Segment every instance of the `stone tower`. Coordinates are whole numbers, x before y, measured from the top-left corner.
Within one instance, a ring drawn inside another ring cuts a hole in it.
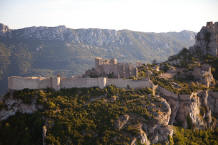
[[[102,58],[98,57],[96,57],[95,60],[95,66],[98,66],[102,64]]]
[[[57,75],[57,77],[51,77],[51,88],[55,89],[56,90],[60,90],[60,85],[61,79],[60,75]]]

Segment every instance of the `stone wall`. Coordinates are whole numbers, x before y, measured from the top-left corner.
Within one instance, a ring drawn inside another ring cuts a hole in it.
[[[110,79],[102,77],[103,78],[70,78],[52,77],[48,78],[42,77],[23,77],[13,76],[8,78],[8,89],[11,90],[21,90],[26,88],[31,89],[35,89],[52,88],[56,90],[58,90],[61,88],[84,88],[95,87],[104,88],[104,87],[109,85],[113,85],[120,88],[128,88],[126,87],[135,88],[139,88],[152,87],[152,82],[149,80],[141,80],[121,79]]]
[[[126,87],[135,88],[143,88],[147,87],[151,88],[152,86],[152,82],[148,80],[139,80],[123,79],[107,79],[107,84],[106,82],[107,87],[109,85],[115,85],[116,87],[123,88],[128,88]]]
[[[13,76],[8,78],[8,89],[15,90],[21,90],[25,88],[34,89],[50,88],[52,87],[51,83],[52,85],[52,80],[51,78],[37,77],[25,77]]]
[[[84,88],[95,87],[104,88],[106,83],[106,78],[65,78],[61,79],[61,88]]]

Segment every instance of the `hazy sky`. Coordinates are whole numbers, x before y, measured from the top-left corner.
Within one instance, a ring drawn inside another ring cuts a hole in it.
[[[152,32],[180,31],[186,29],[186,30],[199,31],[202,26],[208,21],[218,21],[218,0],[0,0],[0,23],[3,23],[7,25],[11,28],[20,28],[34,26],[51,26],[64,25],[71,28],[97,28],[114,29],[118,30],[123,29],[128,29],[137,31]]]

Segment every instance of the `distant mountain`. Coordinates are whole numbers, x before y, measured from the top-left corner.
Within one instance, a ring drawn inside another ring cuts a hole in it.
[[[195,33],[190,31],[173,32],[163,33],[152,33],[138,32],[127,30],[120,30],[120,31],[104,29],[71,29],[64,26],[50,27],[31,27],[20,29],[9,29],[5,24],[0,24],[0,82],[1,86],[0,91],[1,92],[7,88],[7,77],[11,75],[41,75],[46,76],[53,75],[57,73],[61,73],[64,75],[69,75],[81,73],[94,65],[94,58],[97,56],[108,58],[116,58],[120,61],[134,62],[139,61],[146,62],[150,62],[154,59],[158,61],[164,61],[170,56],[179,52],[182,48],[190,46],[194,44]]]

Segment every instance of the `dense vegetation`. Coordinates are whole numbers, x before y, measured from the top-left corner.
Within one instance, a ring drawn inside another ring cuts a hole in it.
[[[194,129],[196,130],[185,129],[178,127],[174,127],[174,130],[175,132],[173,136],[173,140],[175,144],[182,145],[217,145],[218,143],[218,128],[217,128],[214,130],[209,130],[211,129],[206,130],[202,130]]]
[[[155,117],[160,110],[161,104],[158,104],[159,100],[158,98],[150,96],[151,91],[147,89],[131,90],[121,89],[111,86],[104,89],[95,88],[85,89],[87,88],[76,89],[63,89],[57,92],[49,89],[43,90],[30,90],[26,89],[22,91],[15,92],[14,99],[20,99],[27,104],[31,104],[34,99],[37,99],[37,104],[43,105],[44,108],[32,114],[22,114],[18,113],[4,121],[0,121],[0,145],[35,145],[42,144],[42,126],[47,125],[47,135],[45,139],[48,144],[56,145],[75,144],[79,145],[92,144],[117,144],[121,145],[126,144],[130,144],[132,137],[138,133],[138,130],[130,125],[127,127],[121,130],[116,129],[115,124],[120,115],[129,114],[133,114],[140,117],[135,120],[133,125],[134,125],[141,121],[140,118],[146,122],[155,122]],[[213,145],[217,144],[217,140],[218,134],[217,130],[192,130],[177,128],[175,128],[175,133],[171,141],[177,144],[209,144]],[[8,93],[5,97],[8,97]],[[154,106],[150,104],[156,104]]]
[[[37,102],[39,104],[43,104],[44,109],[37,112],[31,115],[25,115],[17,114],[6,121],[0,122],[0,131],[4,130],[4,133],[0,134],[0,144],[31,144],[34,139],[36,144],[42,141],[41,135],[42,131],[41,128],[44,123],[48,127],[48,131],[46,141],[49,144],[63,145],[66,144],[75,144],[79,145],[86,144],[130,144],[131,134],[134,134],[134,130],[126,129],[126,134],[120,133],[115,127],[115,122],[119,117],[119,116],[127,113],[129,114],[133,113],[142,117],[146,120],[152,120],[154,114],[150,113],[159,108],[147,108],[143,106],[159,99],[146,96],[151,92],[149,90],[145,89],[135,91],[131,90],[119,89],[111,86],[102,90],[98,88],[82,89],[64,89],[58,92],[55,92],[49,89],[47,90],[24,90],[15,92],[14,98],[21,99],[27,104],[31,104],[31,99],[38,97]],[[15,137],[15,140],[10,140],[9,137]],[[18,129],[13,127],[18,125]],[[113,137],[116,137],[116,141],[114,141]],[[17,133],[21,136],[16,136]],[[116,101],[112,101],[115,99],[116,97]],[[13,132],[10,131],[13,128]]]
[[[18,113],[14,116],[9,118],[9,119],[0,122],[0,145],[38,145],[42,144],[42,126],[43,122],[41,114],[38,112],[39,113],[29,114],[24,114]]]

